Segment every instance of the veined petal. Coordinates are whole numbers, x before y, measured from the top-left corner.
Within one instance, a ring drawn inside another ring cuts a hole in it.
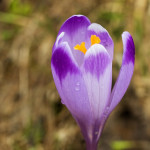
[[[83,32],[86,28],[87,30],[87,27],[91,24],[89,19],[86,17],[82,15],[74,15],[72,16],[66,20],[60,29],[59,33],[64,32],[68,34],[73,39],[74,37],[74,33],[75,35],[77,31],[78,32],[82,31]]]
[[[68,73],[73,74],[74,72],[74,74],[79,72],[78,68],[74,59],[71,52],[69,47],[67,43],[68,42],[64,42],[60,44],[59,45],[55,50],[52,55],[51,64],[53,65],[58,76],[60,81],[63,79],[61,78],[65,78]]]
[[[63,32],[61,32],[57,37],[52,49],[52,53],[53,52],[55,51],[58,46],[59,48],[59,45],[63,42],[63,38],[65,33]]]
[[[87,89],[88,93],[88,95],[92,110],[94,118],[99,120],[101,117],[105,109],[108,102],[111,90],[112,72],[112,64],[111,59],[108,53],[104,47],[102,45],[98,44],[94,44],[94,45],[90,47],[85,55],[85,57],[82,70],[83,71],[83,75]]]
[[[74,47],[78,44],[82,44],[80,43],[85,42],[85,46],[88,47],[91,45],[87,45],[90,43],[90,39],[87,38],[87,29],[90,24],[91,24],[89,19],[86,17],[82,15],[75,15],[71,17],[65,21],[65,22],[62,26],[59,32],[60,35],[63,31],[65,33],[63,38],[62,41],[62,42],[67,41],[73,54],[73,55],[79,66],[82,64],[84,56],[84,54],[79,51],[75,50],[74,51]]]
[[[113,58],[114,44],[112,39],[106,29],[104,28],[100,25],[96,23],[92,23],[90,26],[89,24],[88,31],[89,36],[94,35],[98,36],[100,38],[101,42],[100,44],[102,44],[108,52],[112,60]]]
[[[135,52],[135,48],[134,43],[132,37],[128,32],[124,32],[122,35],[123,45],[123,59],[122,64],[118,78],[113,88],[110,99],[111,105],[110,103],[110,108],[109,112],[111,112],[120,101],[124,95],[129,85],[130,81],[131,80],[134,69]]]
[[[69,46],[66,44],[68,43],[63,43],[53,52],[52,56],[51,67],[54,80],[58,91],[63,102],[72,114],[80,126],[85,139],[89,140],[90,135],[89,131],[91,130],[92,118],[91,108],[90,105],[87,92],[83,78],[79,68],[78,68],[72,55],[69,50]]]

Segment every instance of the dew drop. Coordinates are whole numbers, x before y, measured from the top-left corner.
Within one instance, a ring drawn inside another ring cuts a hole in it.
[[[75,86],[75,90],[78,91],[80,90],[80,83],[78,81]]]
[[[79,87],[75,87],[75,90],[78,91],[81,89]]]
[[[78,82],[75,84],[79,86],[80,84],[80,82]]]
[[[107,115],[109,112],[109,107],[106,107],[105,114]]]

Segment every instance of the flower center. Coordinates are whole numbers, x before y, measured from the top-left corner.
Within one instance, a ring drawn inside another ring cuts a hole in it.
[[[78,43],[74,48],[76,50],[78,50],[84,53],[85,54],[87,50],[85,46],[85,42],[83,42],[79,45]],[[91,46],[95,44],[99,44],[101,41],[99,37],[95,35],[91,35]]]

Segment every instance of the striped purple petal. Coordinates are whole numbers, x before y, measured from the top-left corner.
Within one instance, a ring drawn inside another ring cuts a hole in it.
[[[94,23],[92,23],[88,28],[88,34],[89,36],[94,35],[98,36],[100,38],[101,42],[100,44],[102,44],[108,52],[112,60],[113,58],[114,44],[112,39],[106,29],[101,26],[101,25]]]
[[[79,68],[78,68],[76,63],[72,55],[72,53],[70,53],[69,46],[65,43],[61,43],[53,53],[51,63],[51,67],[54,80],[58,91],[62,100],[62,103],[65,104],[79,125],[84,136],[87,142],[88,140],[89,142],[89,131],[91,130],[93,119],[87,91],[84,80]]]
[[[134,43],[132,37],[128,32],[124,32],[122,35],[123,45],[124,52],[123,53],[123,59],[122,64],[118,78],[115,84],[111,94],[110,99],[111,104],[110,105],[110,111],[109,109],[110,113],[121,100],[125,93],[128,87],[131,80],[134,69],[135,52],[135,48]]]
[[[89,19],[86,17],[82,15],[75,15],[66,20],[60,29],[59,34],[60,35],[63,31],[64,35],[62,39],[62,42],[66,42],[67,41],[73,54],[73,55],[79,66],[83,63],[84,54],[79,51],[75,50],[74,51],[74,46],[78,45],[76,44],[81,44],[81,42],[85,42],[86,43],[86,47],[89,47],[90,40],[87,35],[87,29],[90,24],[91,24]]]
[[[93,133],[92,138],[94,141],[98,141],[100,134],[102,126],[101,127],[102,116],[106,108],[111,90],[112,72],[112,64],[111,59],[108,53],[105,48],[101,45],[100,44],[96,44],[92,46],[91,47],[85,55],[84,62],[82,68],[83,77],[84,79],[87,90],[90,103],[92,109],[92,113],[95,121],[94,120],[93,129]]]
[[[91,24],[89,19],[86,17],[82,15],[74,15],[72,16],[66,20],[62,26],[61,27],[59,33],[64,32],[68,35],[69,35],[72,40],[74,40],[74,36],[76,33],[81,31],[82,29],[83,31],[87,29],[87,27]]]

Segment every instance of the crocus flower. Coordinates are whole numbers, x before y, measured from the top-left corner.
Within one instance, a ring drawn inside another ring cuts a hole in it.
[[[96,150],[99,138],[107,118],[112,111],[120,101],[125,93],[129,85],[134,69],[135,49],[133,40],[131,36],[128,32],[123,32],[122,36],[123,44],[123,54],[122,65],[119,74],[118,78],[112,90],[111,91],[112,81],[112,64],[114,47],[114,43],[106,29],[100,25],[95,23],[90,23],[90,20],[86,17],[82,15],[74,15],[65,21],[61,27],[54,45],[52,53],[51,66],[53,76],[56,86],[61,98],[63,104],[65,104],[80,127],[85,140],[86,144],[88,150]]]

